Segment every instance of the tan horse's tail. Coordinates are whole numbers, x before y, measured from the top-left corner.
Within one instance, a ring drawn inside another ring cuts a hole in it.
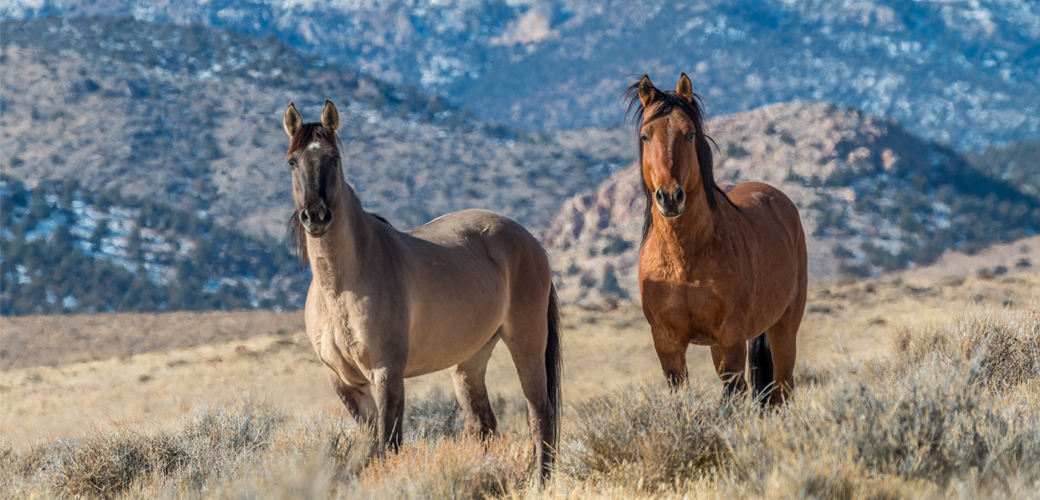
[[[545,356],[545,362],[548,387],[548,396],[554,411],[554,415],[552,425],[554,438],[552,443],[548,443],[553,450],[557,449],[559,438],[559,432],[562,409],[562,374],[563,368],[560,329],[561,323],[559,309],[559,304],[555,287],[551,284],[547,315],[548,335]]]
[[[769,394],[773,388],[774,376],[771,350],[767,335],[764,333],[748,342],[748,352],[749,376],[754,397],[762,404],[767,404],[769,400]]]

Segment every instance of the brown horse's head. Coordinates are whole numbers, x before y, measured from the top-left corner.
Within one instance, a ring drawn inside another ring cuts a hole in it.
[[[290,231],[297,246],[304,244],[298,230],[302,228],[311,237],[320,237],[328,231],[333,219],[332,207],[342,175],[336,132],[339,126],[338,111],[332,102],[327,101],[319,123],[303,124],[301,116],[292,103],[287,107],[284,117],[284,127],[290,138],[290,145],[286,157],[292,172],[295,211],[289,223]]]
[[[711,139],[706,135],[704,120],[698,95],[693,92],[690,80],[683,72],[675,92],[658,90],[645,74],[639,82],[630,86],[623,95],[629,99],[629,112],[635,107],[638,124],[639,154],[643,177],[643,187],[647,200],[643,239],[651,228],[653,207],[665,218],[675,218],[682,215],[690,200],[703,196],[710,210],[716,209],[719,189],[714,181]]]

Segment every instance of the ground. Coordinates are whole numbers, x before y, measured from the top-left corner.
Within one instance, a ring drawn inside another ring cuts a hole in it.
[[[0,375],[0,443],[24,450],[34,443],[62,437],[78,437],[113,424],[132,424],[143,430],[160,428],[198,405],[214,406],[241,400],[259,401],[294,416],[342,411],[302,330],[302,312],[276,312],[197,313],[0,318],[6,362]],[[799,337],[799,364],[828,367],[846,361],[890,356],[898,329],[948,321],[975,307],[1016,308],[1040,294],[1040,273],[988,278],[948,276],[932,280],[919,277],[897,277],[813,286]],[[628,304],[606,312],[572,307],[563,309],[564,387],[565,415],[570,416],[577,404],[641,382],[664,385],[646,322],[636,304]],[[519,393],[519,384],[504,345],[497,346],[488,371],[489,392],[510,398]],[[692,385],[720,385],[712,372],[708,348],[691,346],[688,359]],[[450,376],[443,372],[406,381],[407,394],[416,398],[438,390],[451,391]],[[62,345],[75,345],[75,349],[60,350]],[[96,340],[76,344],[75,338]]]

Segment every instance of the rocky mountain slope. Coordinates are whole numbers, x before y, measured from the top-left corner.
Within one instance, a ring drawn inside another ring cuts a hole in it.
[[[957,151],[1040,136],[1040,6],[1031,0],[946,1],[844,0],[826,3],[815,0],[703,0],[672,2],[507,0],[451,2],[435,0],[382,0],[365,2],[270,0],[261,1],[199,0],[160,2],[147,0],[13,0],[0,7],[0,16],[10,19],[58,13],[72,17],[85,15],[132,16],[142,20],[205,24],[246,34],[273,35],[309,52],[393,82],[414,85],[476,111],[482,117],[537,130],[616,123],[621,113],[614,100],[630,74],[648,73],[656,80],[674,80],[682,70],[693,76],[695,89],[709,99],[712,114],[726,114],[797,99],[833,102],[899,121],[915,134],[950,143]]]
[[[638,171],[621,168],[635,160],[635,140],[629,126],[523,133],[483,122],[444,101],[304,54],[273,37],[256,38],[194,24],[183,26],[104,17],[0,22],[0,164],[12,183],[25,183],[31,189],[71,181],[83,206],[65,205],[57,191],[29,198],[4,210],[3,243],[4,313],[181,308],[288,307],[299,303],[299,276],[292,278],[281,240],[292,204],[281,117],[286,104],[294,100],[307,119],[316,119],[326,97],[340,105],[346,173],[368,209],[382,214],[399,227],[411,227],[458,208],[485,207],[510,215],[545,237],[560,277],[561,296],[568,302],[615,300],[636,296],[634,271],[642,209]],[[1039,232],[1040,216],[1028,147],[993,149],[977,156],[993,160],[978,171],[952,149],[911,135],[894,121],[829,104],[794,102],[713,119],[710,131],[720,146],[717,177],[723,181],[762,180],[781,187],[799,203],[811,241],[813,278],[870,274],[928,263],[948,248],[972,252],[989,242],[1007,241]],[[207,233],[162,233],[142,211],[178,213],[177,219],[203,221],[228,234],[200,245]],[[88,207],[87,197],[104,192],[139,201],[117,213]],[[96,280],[121,298],[141,299],[124,303],[82,287]],[[193,276],[198,255],[212,256],[222,265]],[[100,217],[123,221],[93,244]],[[244,259],[221,261],[237,243],[252,249]],[[61,252],[71,247],[84,254],[66,262]],[[272,295],[272,282],[285,289],[285,297]],[[129,245],[135,226],[138,246]],[[86,265],[90,273],[69,272]]]
[[[217,225],[208,217],[110,191],[86,190],[75,180],[26,183],[0,175],[0,315],[12,315],[125,311],[148,312],[184,310],[291,309],[302,307],[309,278],[281,241],[246,236],[235,230]]]
[[[307,120],[317,120],[326,97],[340,106],[344,167],[368,209],[382,214],[399,227],[416,226],[448,211],[483,206],[506,214],[537,230],[545,228],[562,200],[589,187],[632,159],[628,146],[599,141],[597,129],[523,135],[475,120],[444,102],[307,56],[272,38],[254,38],[195,25],[181,26],[111,18],[46,19],[2,22],[0,142],[4,172],[21,180],[78,179],[88,189],[111,189],[192,211],[202,210],[220,224],[258,235],[282,236],[292,205],[290,172],[283,158],[288,142],[281,125],[285,105],[294,101]]]
[[[1040,202],[1005,182],[986,177],[951,150],[916,138],[891,121],[828,104],[797,102],[770,106],[748,112],[712,119],[708,129],[720,148],[715,177],[723,184],[756,179],[779,187],[799,206],[808,240],[811,280],[828,279],[845,273],[864,276],[931,263],[949,249],[978,250],[990,242],[1009,241],[1040,233]],[[641,172],[635,164],[617,172],[592,192],[569,198],[544,237],[559,276],[558,288],[562,301],[594,303],[638,297],[637,270],[644,200],[640,190]],[[616,140],[636,142],[632,130],[620,132]]]

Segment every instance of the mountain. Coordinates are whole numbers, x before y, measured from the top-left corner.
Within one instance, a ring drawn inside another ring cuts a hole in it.
[[[529,132],[487,123],[465,110],[415,88],[392,84],[300,50],[272,36],[256,37],[197,24],[171,24],[101,16],[0,21],[0,165],[3,169],[2,247],[3,313],[258,307],[283,308],[299,306],[304,279],[284,249],[285,222],[293,206],[281,113],[293,101],[308,120],[316,120],[326,97],[340,106],[344,170],[368,210],[380,213],[402,230],[459,208],[483,207],[505,213],[544,238],[559,276],[561,297],[569,303],[635,297],[634,272],[642,210],[638,171],[630,167],[637,149],[631,128],[618,126]],[[1037,234],[1040,217],[1028,141],[968,155],[935,141],[919,138],[898,122],[834,104],[802,101],[775,105],[712,119],[710,132],[720,147],[717,177],[723,181],[762,180],[781,187],[799,204],[811,242],[812,276],[867,275],[925,264],[949,248],[972,252],[986,244]],[[584,99],[590,95],[562,91],[560,95]],[[104,10],[105,1],[85,5]]]
[[[808,240],[810,280],[833,279],[842,274],[865,276],[929,264],[947,250],[978,251],[990,243],[1011,241],[1040,233],[1040,201],[1007,182],[982,173],[949,148],[914,137],[895,122],[825,103],[796,102],[775,105],[710,120],[709,132],[718,144],[716,178],[722,184],[751,180],[767,182],[783,190],[798,206]],[[640,188],[641,170],[634,164],[611,176],[596,189],[568,199],[542,239],[553,257],[561,301],[593,304],[638,297],[637,271],[644,201]],[[618,141],[636,142],[632,130],[619,132]]]
[[[280,310],[302,307],[308,279],[297,260],[291,257],[281,242],[250,237],[218,225],[209,218],[112,191],[98,192],[82,188],[77,181],[47,181],[29,184],[5,176],[0,178],[0,315],[57,313],[133,311],[139,312],[260,308]]]
[[[977,169],[1018,187],[1021,191],[1040,200],[1040,139],[1030,141],[1021,141],[1002,146],[991,146],[980,152],[970,151],[965,154],[965,158]]]
[[[522,134],[477,120],[438,97],[428,97],[413,89],[393,85],[305,54],[269,36],[258,38],[196,25],[157,24],[125,18],[51,18],[1,22],[0,147],[4,172],[20,180],[77,179],[86,189],[110,189],[193,212],[202,210],[217,223],[253,235],[282,237],[292,208],[291,179],[283,157],[288,144],[282,126],[282,113],[294,101],[307,121],[316,121],[327,97],[339,106],[345,173],[368,209],[380,213],[400,228],[415,226],[450,211],[479,206],[499,211],[537,230],[545,229],[562,200],[589,187],[632,160],[631,146],[600,142],[598,129]]]
[[[89,15],[130,16],[140,20],[203,24],[258,36],[271,34],[303,50],[394,83],[412,85],[474,111],[480,117],[533,130],[545,130],[617,123],[622,113],[615,100],[632,75],[647,73],[659,84],[672,84],[682,71],[692,76],[695,90],[707,97],[712,115],[723,115],[796,99],[833,102],[899,121],[915,135],[944,142],[959,151],[1040,136],[1040,5],[1030,0],[981,0],[972,2],[871,0],[790,0],[602,1],[495,0],[483,2],[445,2],[438,0],[381,0],[362,2],[277,0],[156,2],[148,0],[13,0],[0,9],[0,17],[11,20],[57,13],[70,17]]]

